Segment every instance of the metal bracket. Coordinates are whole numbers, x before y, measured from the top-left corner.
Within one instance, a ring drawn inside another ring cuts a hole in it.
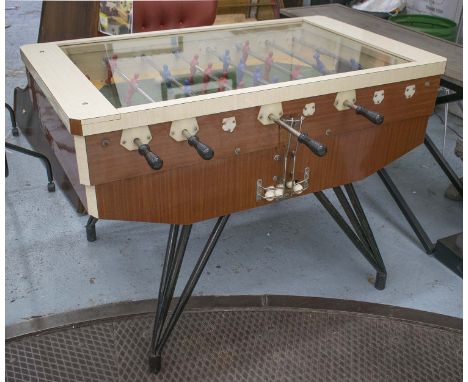
[[[416,89],[416,85],[410,85],[405,88],[405,96],[407,99],[412,98],[415,93]]]
[[[384,90],[379,90],[374,92],[373,100],[374,104],[381,104],[384,99]]]
[[[347,100],[351,102],[351,103],[355,103],[356,101],[356,94],[355,90],[352,90],[348,91],[337,93],[334,104],[335,108],[339,111],[341,111],[349,109],[350,108],[346,106],[342,103]]]
[[[143,126],[127,129],[122,130],[120,144],[128,150],[130,151],[137,150],[138,146],[134,142],[135,138],[139,138],[143,144],[147,144],[151,141],[152,137],[148,126]]]
[[[222,121],[222,127],[223,131],[228,132],[233,132],[236,126],[236,121],[235,117],[227,117],[229,118],[224,118]]]
[[[190,119],[179,120],[173,121],[171,125],[170,134],[171,138],[179,142],[187,140],[187,139],[182,133],[183,130],[187,130],[191,135],[196,135],[199,130],[198,124],[196,118],[188,118]]]
[[[261,106],[258,116],[258,120],[264,125],[268,125],[276,123],[268,118],[270,114],[273,114],[276,118],[280,118],[283,114],[282,104],[280,103],[277,103],[273,104],[265,105]]]
[[[308,103],[310,104],[306,104],[303,109],[303,113],[301,113],[305,116],[312,116],[315,112],[315,103]]]

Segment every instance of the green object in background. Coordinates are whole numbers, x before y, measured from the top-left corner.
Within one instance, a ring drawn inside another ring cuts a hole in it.
[[[396,15],[389,18],[389,20],[396,23],[427,34],[454,42],[457,34],[457,24],[451,20],[437,16],[423,15]]]

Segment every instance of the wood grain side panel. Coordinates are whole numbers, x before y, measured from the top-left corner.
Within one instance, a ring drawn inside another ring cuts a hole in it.
[[[25,99],[29,94],[23,95],[21,102],[19,98],[15,99],[15,106],[25,110],[27,114],[17,113],[17,117],[20,128],[28,140],[32,147],[47,155],[53,165],[54,175],[65,173],[58,180],[58,185],[65,193],[72,202],[79,209],[77,197],[86,209],[87,202],[85,188],[79,181],[78,168],[77,164],[74,140],[61,120],[44,94],[34,81],[32,77],[28,75],[29,87],[34,104],[25,104]],[[18,89],[18,95],[22,92]],[[59,164],[60,169],[56,169]],[[29,121],[37,121],[32,123]]]
[[[196,119],[200,128],[199,135],[200,139],[212,147],[216,153],[213,161],[235,158],[235,149],[240,148],[240,156],[260,150],[278,148],[287,138],[287,134],[281,133],[277,125],[263,126],[257,119],[260,108],[255,107],[231,112],[208,115]],[[384,127],[399,121],[406,119],[427,116],[432,113],[439,82],[439,77],[428,78],[357,90],[357,103],[379,112],[385,115]],[[135,151],[129,151],[120,145],[121,131],[87,136],[86,141],[89,165],[90,183],[96,185],[132,177],[153,173],[142,157]],[[316,139],[321,136],[328,130],[333,136],[372,127],[371,123],[351,110],[338,112],[333,106],[336,94],[296,100],[283,103],[283,108],[285,115],[300,117],[305,104],[315,102],[316,110],[314,115],[306,118],[303,125],[303,130]],[[204,162],[186,142],[176,142],[169,136],[170,122],[150,126],[152,136],[151,147],[164,161],[164,167],[160,172],[172,171],[176,168],[200,164]],[[233,133],[222,131],[222,119],[235,116],[238,125]],[[385,97],[382,104],[375,106],[372,100],[375,91],[385,89]],[[404,90],[408,84],[415,84],[417,89],[414,97],[410,99],[404,98]]]
[[[195,164],[175,169],[170,172],[161,172],[125,179],[95,186],[100,219],[108,219],[187,224],[267,204],[268,202],[256,200],[256,180],[262,179],[264,186],[274,185],[273,177],[282,175],[283,162],[274,160],[277,149],[266,149],[237,157]],[[298,154],[296,173],[302,175],[305,166],[311,169],[310,186],[302,195],[320,190],[363,179],[423,142],[428,117],[421,117],[410,120],[388,124],[333,136],[323,136],[324,141],[329,145],[329,152],[327,156],[319,158],[302,149]]]
[[[281,171],[281,162],[273,160],[275,150],[263,150],[242,157],[209,162],[175,169],[171,172],[155,173],[148,175],[131,178],[96,186],[96,192],[99,214],[102,219],[111,219],[184,224],[204,220],[210,217],[218,216],[264,204],[265,202],[256,202],[256,181],[259,174],[272,182],[272,178]]]

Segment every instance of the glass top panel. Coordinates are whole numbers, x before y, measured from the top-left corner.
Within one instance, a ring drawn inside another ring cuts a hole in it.
[[[186,33],[182,30],[178,34],[98,42],[78,45],[61,46],[65,53],[95,86],[116,108],[175,99],[216,92],[295,80],[397,64],[407,62],[403,59],[304,22],[295,22],[286,24],[266,25]]]

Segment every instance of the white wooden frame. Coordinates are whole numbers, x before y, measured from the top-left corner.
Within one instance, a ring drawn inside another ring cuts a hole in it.
[[[181,30],[174,30],[85,39],[28,45],[21,47],[21,54],[26,67],[47,97],[69,131],[72,123],[78,123],[84,136],[188,118],[275,103],[403,81],[443,74],[445,70],[446,59],[442,57],[379,35],[324,16],[312,16],[312,17],[189,28],[183,30],[184,34],[210,30],[239,29],[262,25],[274,25],[303,22],[351,39],[384,52],[406,59],[405,63],[317,77],[215,93],[119,108],[115,108],[94,86],[63,52],[60,47],[114,40],[125,40],[176,34],[180,34]]]

